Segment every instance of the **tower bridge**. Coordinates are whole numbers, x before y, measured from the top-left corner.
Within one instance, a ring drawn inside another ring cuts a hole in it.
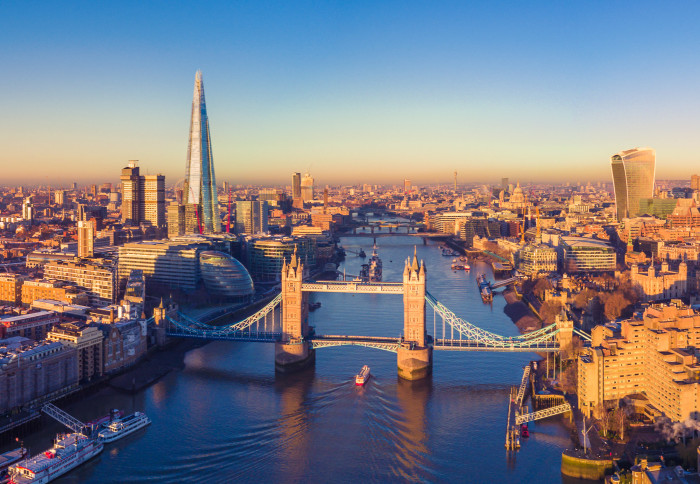
[[[502,336],[480,328],[460,318],[426,291],[426,269],[423,261],[419,262],[414,250],[413,259],[406,259],[402,282],[369,283],[354,281],[303,281],[304,268],[295,251],[288,263],[283,264],[281,276],[281,292],[264,307],[244,320],[222,326],[212,326],[188,317],[177,311],[176,306],[155,308],[153,317],[158,344],[164,344],[167,337],[182,337],[203,339],[271,343],[275,344],[275,366],[277,371],[286,372],[294,371],[313,363],[316,349],[348,345],[369,347],[396,353],[398,373],[403,379],[416,380],[428,376],[432,370],[434,350],[457,351],[533,352],[555,352],[569,345],[574,332],[589,340],[588,335],[573,328],[573,322],[558,319],[556,323],[526,334],[514,336]],[[309,325],[309,301],[307,295],[311,292],[354,293],[402,295],[404,304],[403,333],[396,337],[388,337],[317,334],[315,328]],[[432,336],[428,334],[426,322],[426,306],[431,306],[434,315]],[[436,324],[439,316],[441,325]]]

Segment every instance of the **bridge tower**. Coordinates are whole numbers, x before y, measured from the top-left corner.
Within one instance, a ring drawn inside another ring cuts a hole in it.
[[[568,317],[564,309],[561,312],[555,319],[556,326],[559,331],[557,335],[558,343],[559,341],[560,352],[568,353],[570,356],[573,349],[573,322]]]
[[[419,266],[416,253],[414,248],[414,256],[411,264],[410,259],[406,261],[403,277],[404,325],[404,341],[398,350],[397,363],[399,376],[408,380],[418,380],[429,376],[432,370],[432,345],[428,340],[426,330],[425,317],[426,270],[422,260]]]
[[[160,305],[153,310],[154,326],[154,332],[157,346],[161,348],[167,345],[169,339],[166,334],[168,322],[167,317],[177,312],[178,307],[177,304],[170,302],[165,306],[161,297]]]
[[[297,256],[296,247],[289,263],[284,262],[281,275],[282,310],[283,314],[282,323],[283,343],[276,343],[275,360],[275,367],[278,372],[292,372],[303,368],[315,361],[315,352],[305,338],[309,334],[308,319],[308,293],[302,291],[303,265]]]

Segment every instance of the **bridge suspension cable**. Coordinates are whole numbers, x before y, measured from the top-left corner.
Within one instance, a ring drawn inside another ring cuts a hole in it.
[[[480,341],[534,342],[534,341],[549,338],[557,332],[556,324],[550,325],[523,335],[511,336],[508,337],[500,335],[481,329],[457,316],[428,292],[426,292],[426,300],[433,309],[451,326],[468,339]]]

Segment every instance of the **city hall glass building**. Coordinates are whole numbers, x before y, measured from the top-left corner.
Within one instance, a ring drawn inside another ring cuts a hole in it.
[[[187,200],[187,204],[198,207],[199,226],[204,233],[220,232],[220,226],[217,193],[208,119],[201,71],[197,71],[195,79],[190,128],[185,182],[183,196]]]
[[[640,200],[652,198],[654,189],[655,171],[655,150],[648,148],[636,148],[619,152],[611,157],[611,165],[613,178],[617,215],[618,222],[623,219],[640,215]]]

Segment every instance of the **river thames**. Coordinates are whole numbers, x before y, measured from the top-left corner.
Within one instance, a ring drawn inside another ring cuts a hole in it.
[[[132,396],[105,389],[65,408],[84,422],[104,414],[112,406],[130,412],[143,409],[153,421],[151,426],[106,447],[101,455],[54,482],[62,483],[279,482],[381,482],[586,483],[560,475],[561,450],[571,446],[570,434],[561,423],[561,416],[530,424],[531,437],[523,440],[520,452],[508,454],[504,447],[509,388],[519,384],[523,366],[538,355],[523,353],[434,352],[433,376],[426,381],[408,382],[397,379],[396,354],[362,347],[340,347],[317,350],[315,368],[285,377],[274,374],[274,345],[248,343],[212,342],[187,353],[183,371],[173,371],[154,385]],[[401,281],[404,260],[413,254],[414,246],[427,268],[428,291],[459,316],[487,330],[504,335],[517,335],[517,328],[503,312],[505,300],[498,294],[491,305],[483,304],[476,288],[476,273],[485,272],[491,277],[490,267],[479,262],[470,273],[450,271],[451,257],[443,257],[436,243],[424,246],[421,238],[411,236],[377,237],[379,255],[383,261],[383,281]],[[400,296],[335,294],[311,294],[322,306],[309,316],[318,334],[400,336],[403,324],[403,304]],[[363,260],[349,252],[363,248],[370,257],[372,238],[351,237],[340,240],[349,253],[340,269],[356,275]],[[59,424],[50,424],[25,439],[33,454],[49,447]],[[364,388],[354,386],[354,376],[365,363],[371,367],[372,378]],[[426,313],[428,332],[433,334],[433,313],[429,306]]]

